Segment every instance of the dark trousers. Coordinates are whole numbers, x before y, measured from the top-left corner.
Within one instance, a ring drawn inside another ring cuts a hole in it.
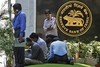
[[[46,40],[48,38],[52,38],[57,37],[57,36],[49,34],[49,35],[46,36]]]
[[[15,63],[15,67],[24,67],[24,61],[25,57],[24,54],[25,56],[24,47],[14,47],[14,51]]]
[[[61,56],[54,54],[54,56],[48,60],[48,63],[65,63],[69,64],[71,62],[69,62],[67,54],[66,54],[62,56]]]

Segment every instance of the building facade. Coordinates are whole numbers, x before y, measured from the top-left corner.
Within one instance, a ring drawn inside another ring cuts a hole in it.
[[[60,1],[56,0],[16,0],[16,2],[18,2],[22,4],[23,9],[26,14],[27,18],[27,23],[26,36],[28,36],[31,32],[35,32],[43,34],[44,37],[43,24],[43,22],[45,17],[44,12],[45,9],[50,9],[55,17],[58,10],[61,6],[63,4],[66,2],[71,1],[69,0],[58,0]],[[82,39],[80,40],[87,40],[89,41],[94,40],[94,37],[97,36],[97,40],[100,40],[100,34],[99,36],[100,32],[99,33],[100,27],[99,29],[100,25],[100,22],[99,24],[100,20],[99,18],[100,16],[100,7],[99,9],[100,5],[100,2],[97,0],[93,1],[95,0],[79,0],[82,2],[87,5],[90,9],[92,13],[92,19],[93,17],[92,25],[88,32],[78,38]],[[58,29],[58,35],[61,35],[58,37],[62,40],[69,39],[73,39],[73,38],[68,36],[64,34]]]

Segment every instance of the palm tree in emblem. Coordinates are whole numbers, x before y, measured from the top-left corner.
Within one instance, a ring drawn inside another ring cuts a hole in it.
[[[68,13],[69,15],[70,16],[74,18],[78,16],[84,17],[83,16],[83,15],[81,11],[77,10],[78,11],[74,10],[72,10]]]
[[[68,21],[67,22],[65,25],[66,26],[83,26],[84,22],[84,20],[82,18],[84,17],[81,11],[77,10],[78,11],[74,10],[70,10],[70,11],[67,16],[66,14],[63,18],[63,19]]]

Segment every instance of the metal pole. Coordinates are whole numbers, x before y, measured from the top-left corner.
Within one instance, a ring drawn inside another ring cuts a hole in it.
[[[11,0],[8,0],[8,11],[10,20],[11,22],[11,8],[12,4],[11,6]]]
[[[33,6],[35,7],[33,8],[34,12],[33,10],[34,16],[34,32],[36,32],[36,0],[34,0],[33,4],[34,2]]]

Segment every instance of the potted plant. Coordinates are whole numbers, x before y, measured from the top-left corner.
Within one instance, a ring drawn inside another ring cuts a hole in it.
[[[92,51],[92,56],[97,59],[97,64],[94,66],[99,67],[100,67],[100,42],[97,41],[93,41],[91,45],[92,45],[93,50]]]

